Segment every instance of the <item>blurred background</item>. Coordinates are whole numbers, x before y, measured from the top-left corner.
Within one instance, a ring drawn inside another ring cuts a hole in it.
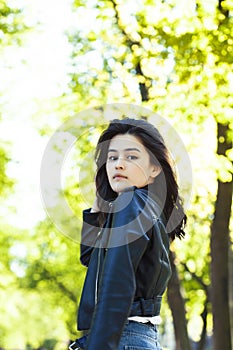
[[[85,272],[79,261],[79,246],[77,240],[65,234],[47,214],[43,205],[40,186],[40,170],[45,148],[57,128],[78,116],[79,142],[74,145],[64,165],[61,191],[77,218],[81,218],[82,210],[91,205],[94,196],[92,155],[96,138],[100,131],[99,125],[105,121],[103,105],[115,103],[133,104],[144,107],[163,116],[177,132],[187,151],[192,165],[192,195],[186,206],[188,218],[186,239],[172,243],[170,256],[173,272],[163,304],[160,337],[163,350],[231,350],[233,329],[233,260],[232,183],[233,73],[233,0],[221,0],[124,0],[30,0],[0,0],[0,240],[0,349],[32,349],[65,350],[70,340],[80,335],[76,330],[76,313]],[[80,231],[81,219],[73,227],[74,235]],[[68,142],[65,133],[60,143]],[[57,147],[58,158],[62,148]]]

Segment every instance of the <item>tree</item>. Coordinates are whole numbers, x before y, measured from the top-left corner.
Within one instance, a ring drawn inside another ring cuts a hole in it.
[[[211,232],[211,254],[212,258],[211,263],[212,282],[211,299],[213,310],[213,321],[214,349],[218,350],[222,343],[226,349],[231,349],[231,332],[229,302],[229,272],[230,250],[229,226],[232,202],[232,179],[227,182],[220,178],[218,178],[217,196],[216,201],[214,218],[212,223]],[[228,136],[229,126],[218,123],[218,140],[217,155],[225,157],[232,146]]]
[[[214,212],[219,213],[219,202],[227,195],[227,208],[220,216],[225,221],[224,250],[218,251],[224,262],[225,280],[224,285],[226,290],[228,285],[226,244],[229,240],[228,226],[231,208],[230,198],[232,194],[231,186],[232,178],[231,154],[229,142],[219,157],[214,155],[216,149],[212,142],[219,139],[218,129],[227,125],[229,136],[232,131],[232,125],[229,121],[228,117],[232,103],[231,95],[232,87],[232,52],[231,7],[230,2],[222,1],[209,3],[193,1],[185,4],[174,1],[153,3],[149,1],[142,1],[136,4],[118,1],[97,2],[89,5],[89,11],[93,11],[95,18],[89,32],[79,29],[71,39],[74,44],[74,53],[73,60],[76,70],[72,77],[72,90],[79,94],[84,92],[91,95],[94,90],[95,102],[140,102],[165,115],[177,126],[183,135],[191,135],[186,143],[192,155],[200,147],[209,148],[200,137],[206,137],[206,126],[210,131],[210,148],[212,163],[205,168],[207,183],[203,183],[203,178],[198,179],[192,206],[190,213],[196,219],[191,221],[195,226],[189,226],[190,244],[195,241],[195,249],[190,253],[187,248],[184,255],[178,247],[178,255],[196,268],[197,273],[186,264],[186,268],[182,269],[183,264],[177,266],[186,286],[186,294],[191,294],[190,281],[185,282],[186,276],[196,276],[203,294],[201,315],[203,320],[203,335],[208,325],[206,315],[210,312],[209,299],[214,300],[208,290],[209,278],[209,270],[205,263],[211,261],[207,243],[210,238],[210,232],[212,226],[212,240],[218,237],[213,235],[219,215],[216,215],[212,224]],[[98,59],[98,64],[88,61],[88,69],[81,74],[75,64],[85,57],[87,61],[89,52]],[[219,348],[216,342],[217,333],[222,346],[229,348],[229,331],[227,338],[217,332],[214,325],[214,347]],[[85,13],[83,1],[74,1],[78,13]],[[225,329],[229,329],[228,301],[224,307],[227,325]],[[217,176],[220,176],[223,187],[219,185],[219,191],[215,193]],[[212,243],[211,260],[213,264],[217,256]],[[205,158],[197,170],[203,175],[201,168],[209,161]],[[227,135],[220,135],[220,144],[226,139]],[[216,321],[215,311],[216,305],[213,301],[213,316]],[[201,252],[202,264],[196,261]],[[228,188],[224,193],[221,188]],[[200,344],[205,342],[201,337]],[[195,233],[199,230],[197,239]],[[208,231],[208,241],[205,238]],[[202,149],[204,155],[206,150]],[[188,299],[186,305],[190,304]]]
[[[213,326],[214,348],[216,350],[224,344],[224,348],[230,350],[232,345],[231,334],[231,325],[229,307],[229,275],[230,247],[229,224],[230,220],[232,203],[233,183],[232,174],[229,173],[227,178],[218,177],[218,183],[214,217],[211,229],[211,251],[212,261],[211,265],[212,271],[212,289],[211,298],[213,310]],[[228,159],[228,154],[232,147],[230,140],[231,129],[228,120],[220,120],[217,115],[217,155],[224,159]],[[226,34],[231,25],[230,10],[228,3],[218,0],[219,20],[218,26],[221,33]],[[229,51],[229,42],[225,36],[222,43],[221,52],[223,54],[225,50]],[[232,64],[233,60],[223,59],[221,61],[226,61]],[[227,87],[229,82],[226,80],[222,83]],[[233,37],[233,32],[230,36]]]
[[[176,266],[175,261],[175,254],[171,250],[170,255],[170,259],[172,270],[172,276],[169,281],[168,288],[168,302],[171,309],[174,323],[175,334],[176,340],[176,349],[191,349],[191,347],[188,335],[187,327],[187,323],[185,309],[185,303],[181,292],[180,283]]]
[[[176,338],[176,349],[186,349],[190,346],[188,336],[198,341],[199,350],[204,349],[206,334],[212,330],[211,317],[213,313],[214,348],[230,349],[229,325],[228,284],[229,226],[232,190],[232,152],[231,148],[232,126],[230,119],[232,104],[232,27],[231,6],[229,1],[178,2],[174,0],[155,2],[149,0],[129,1],[114,0],[104,1],[75,0],[74,6],[78,16],[77,31],[69,36],[74,46],[71,74],[70,91],[59,99],[59,117],[64,121],[64,115],[72,116],[81,110],[111,102],[124,102],[142,105],[167,117],[172,126],[176,128],[183,139],[191,157],[195,174],[195,185],[193,199],[188,211],[187,238],[181,242],[174,242],[175,255],[170,256],[174,272],[168,291],[168,301],[174,316],[173,320]],[[10,294],[16,311],[22,311],[24,318],[8,319],[9,324],[20,323],[20,333],[27,339],[28,303],[31,303],[31,323],[38,326],[39,332],[30,333],[33,346],[41,345],[51,334],[54,320],[49,320],[52,313],[59,321],[60,334],[71,337],[75,336],[75,314],[85,270],[78,265],[78,248],[76,243],[58,232],[49,220],[45,220],[31,232],[16,232],[15,228],[3,227],[1,246],[4,272],[0,283],[3,287],[0,292],[5,301]],[[83,182],[88,198],[93,195],[88,185],[91,176],[90,159],[92,140],[85,135],[75,157],[86,170]],[[66,184],[66,196],[75,213],[80,214],[85,202],[78,192],[77,173]],[[1,158],[2,182],[7,189],[6,165],[9,158],[4,150]],[[17,23],[9,19],[20,17],[21,13],[12,13],[3,1],[9,23]],[[176,320],[175,297],[179,298],[183,317]],[[92,125],[97,125],[102,112],[101,107],[96,107],[96,118],[91,117]],[[35,317],[45,304],[48,312],[42,321]],[[11,254],[21,244],[27,249],[24,255]],[[11,40],[12,28],[5,29],[4,45]],[[4,326],[0,330],[6,345],[10,331]],[[82,124],[83,131],[88,124],[87,113]],[[8,23],[4,11],[0,23]],[[6,280],[10,281],[9,288],[4,290]],[[61,208],[56,208],[58,215],[62,214]],[[82,19],[90,25],[82,25]],[[41,131],[47,132],[45,124]],[[70,227],[77,230],[81,227]]]

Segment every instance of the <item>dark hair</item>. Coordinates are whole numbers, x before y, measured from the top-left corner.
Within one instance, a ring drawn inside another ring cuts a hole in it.
[[[158,130],[154,126],[143,119],[136,119],[127,118],[123,119],[116,119],[112,120],[107,128],[103,132],[98,141],[95,156],[97,167],[96,176],[95,180],[99,207],[101,211],[102,223],[106,217],[106,203],[113,200],[117,197],[117,193],[113,191],[108,180],[106,168],[107,153],[111,139],[118,134],[129,134],[137,137],[142,143],[149,153],[150,155],[151,162],[159,164],[162,170],[160,174],[155,179],[153,185],[151,188],[159,202],[163,204],[163,213],[165,217],[170,238],[173,240],[176,236],[180,238],[185,235],[184,228],[186,221],[186,216],[184,212],[181,199],[179,195],[178,186],[173,168],[171,159],[168,150],[162,137]]]

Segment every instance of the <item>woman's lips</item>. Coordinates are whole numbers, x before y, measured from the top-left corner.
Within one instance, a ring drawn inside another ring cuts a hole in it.
[[[119,180],[122,179],[126,179],[127,177],[119,174],[115,174],[117,175],[114,175],[113,179]]]

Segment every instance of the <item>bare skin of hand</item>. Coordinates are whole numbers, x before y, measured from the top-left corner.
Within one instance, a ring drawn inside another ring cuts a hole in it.
[[[95,199],[91,209],[91,212],[99,212],[100,211],[98,206],[97,199],[96,197]]]

